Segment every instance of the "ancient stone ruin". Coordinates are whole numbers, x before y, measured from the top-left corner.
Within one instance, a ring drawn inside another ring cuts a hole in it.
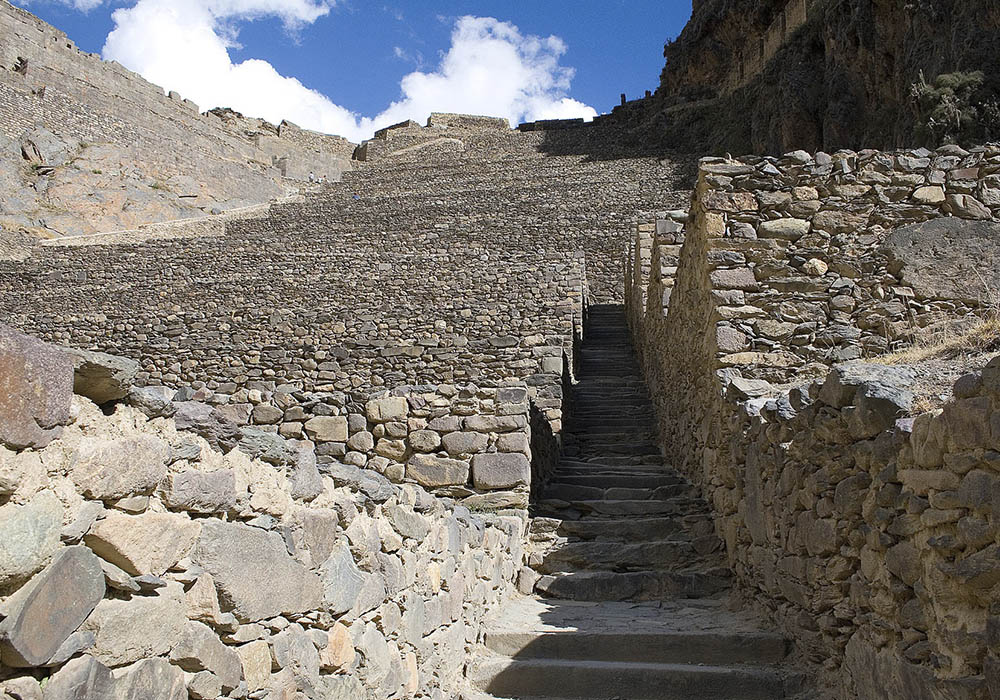
[[[510,127],[504,120],[447,113],[385,129],[357,148],[284,124],[277,129],[223,110],[206,114],[68,45],[65,36],[21,11],[2,4],[0,113],[40,116],[3,127],[22,158],[77,131],[97,148],[120,146],[115,128],[149,135],[147,119],[101,102],[111,79],[129,104],[153,105],[159,139],[139,138],[145,163],[182,134],[225,187],[262,187],[257,206],[226,215],[8,245],[0,259],[0,700],[348,700],[512,698],[982,700],[1000,699],[1000,321],[1000,145],[699,157],[637,147],[629,108],[587,124],[561,120]],[[767,23],[776,33],[753,70],[766,70],[810,23],[816,3],[793,2]],[[295,160],[340,163],[337,175],[288,199],[268,200],[290,181]],[[256,180],[226,169],[250,153],[268,153]],[[80,63],[92,66],[75,93],[58,77]]]

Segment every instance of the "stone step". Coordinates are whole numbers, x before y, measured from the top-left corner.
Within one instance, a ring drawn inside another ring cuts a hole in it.
[[[691,498],[677,497],[669,499],[653,501],[643,500],[581,500],[565,501],[554,499],[541,499],[537,505],[539,512],[557,512],[571,509],[584,515],[629,516],[648,516],[681,515],[708,511],[708,505],[700,498]]]
[[[599,454],[582,454],[578,451],[567,450],[567,454],[563,462],[568,461],[580,465],[585,465],[609,467],[631,467],[663,470],[663,457],[657,454],[625,456],[618,456]]]
[[[566,542],[560,544],[545,554],[540,564],[533,568],[541,574],[553,574],[595,570],[619,572],[672,570],[676,568],[687,568],[699,562],[705,555],[698,552],[694,543],[681,540],[656,540],[631,543],[600,541]]]
[[[652,487],[634,487],[612,486],[605,488],[601,487],[553,482],[546,486],[543,492],[545,499],[556,499],[565,501],[586,500],[660,500],[680,496],[693,495],[693,486],[683,482]]]
[[[578,473],[560,472],[553,476],[548,486],[564,485],[585,486],[600,488],[647,488],[651,489],[678,484],[688,484],[680,475],[627,472],[615,473]]]
[[[561,460],[556,471],[556,475],[584,474],[591,475],[597,474],[620,475],[664,475],[673,471],[660,462],[637,463],[624,465],[611,462],[587,461],[567,457]]]
[[[512,600],[496,618],[486,623],[484,645],[492,652],[514,658],[547,658],[617,662],[668,663],[723,665],[748,664],[776,664],[785,659],[788,649],[786,641],[780,634],[759,629],[755,621],[742,613],[729,611],[712,601],[669,601],[662,603],[578,602],[525,597]]]
[[[480,660],[470,674],[474,684],[495,696],[518,698],[533,695],[550,698],[578,697],[599,699],[618,698],[633,700],[774,700],[785,697],[782,677],[772,669],[694,665],[541,659],[509,659],[499,657]]]
[[[718,595],[730,587],[729,572],[723,569],[712,569],[707,571],[693,570],[688,572],[650,571],[623,572],[590,571],[541,576],[536,585],[536,590],[542,595],[555,598],[584,601],[658,601],[679,598],[704,598]]]
[[[714,535],[714,524],[710,513],[696,513],[688,515],[645,518],[599,518],[568,520],[538,517],[532,519],[531,532],[535,535],[545,536],[549,535],[575,538],[579,540],[603,540],[627,542],[634,542],[646,539],[664,539],[672,537],[677,538],[681,533],[690,538],[710,537]]]

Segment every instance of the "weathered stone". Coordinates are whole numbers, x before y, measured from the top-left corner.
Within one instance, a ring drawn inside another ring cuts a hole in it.
[[[70,477],[84,495],[97,500],[112,500],[150,494],[165,477],[170,453],[169,445],[156,437],[141,434],[112,440],[97,438],[84,438],[81,442],[69,471]]]
[[[487,435],[481,432],[465,431],[452,432],[443,436],[440,442],[449,455],[476,454],[485,450],[489,443],[489,439]]]
[[[0,659],[6,666],[19,667],[45,665],[91,613],[104,596],[105,590],[104,576],[97,557],[85,547],[76,546],[62,549],[49,565],[12,598],[8,605],[8,615],[0,624]]]
[[[63,509],[59,499],[50,491],[42,491],[35,495],[26,505],[20,506],[10,503],[0,507],[0,531],[3,535],[0,539],[0,589],[21,583],[41,569],[48,561],[59,546]]]
[[[527,424],[526,417],[521,415],[500,416],[480,415],[474,415],[464,419],[464,425],[466,430],[487,433],[500,433],[523,429]]]
[[[72,397],[73,367],[71,358],[59,349],[0,324],[0,443],[14,449],[46,446],[61,433],[62,427],[70,422],[70,406]]]
[[[327,642],[320,650],[320,667],[326,671],[335,671],[349,669],[356,659],[356,651],[348,629],[342,623],[336,622],[327,633]]]
[[[420,541],[426,537],[430,530],[430,525],[426,518],[410,510],[398,505],[385,507],[385,515],[395,530],[405,537]]]
[[[117,700],[187,700],[188,692],[183,671],[162,658],[141,660],[129,668],[126,673],[116,681]]]
[[[103,599],[83,624],[82,628],[95,634],[95,645],[89,652],[94,658],[111,667],[123,666],[143,659],[167,654],[180,637],[186,620],[183,592],[179,585],[174,584],[153,597],[133,597],[129,600]]]
[[[995,268],[983,268],[982,261],[996,259],[1000,254],[1000,223],[992,221],[971,221],[959,218],[949,217],[935,219],[898,228],[888,236],[880,251],[889,257],[889,270],[901,278],[904,284],[912,288],[919,298],[933,298],[954,299],[976,303],[987,297],[988,290],[1000,284]]]
[[[212,575],[223,601],[242,622],[250,622],[273,617],[277,615],[307,612],[318,607],[322,594],[319,578],[291,558],[280,535],[244,525],[209,520],[205,523],[191,556],[192,560]],[[250,560],[259,571],[268,572],[267,576],[255,577],[246,575],[246,564]]]
[[[242,668],[240,658],[236,652],[224,645],[211,628],[199,622],[191,621],[186,624],[182,633],[170,652],[170,661],[186,671],[195,672],[206,670],[211,672],[219,678],[225,691],[234,689],[242,678]]]
[[[526,456],[518,453],[476,454],[471,461],[473,483],[477,489],[487,490],[511,488],[515,486],[531,484],[531,466]]]
[[[96,639],[92,632],[79,630],[70,635],[59,647],[49,660],[44,665],[48,667],[60,667],[64,664],[71,658],[89,649],[94,646]]]
[[[187,695],[194,700],[215,700],[224,693],[223,685],[220,679],[209,671],[200,671],[192,675],[187,685]]]
[[[252,409],[252,417],[255,424],[264,425],[271,425],[278,424],[283,418],[283,411],[275,406],[268,404],[259,404]]]
[[[347,442],[347,447],[352,450],[365,453],[371,452],[374,448],[375,442],[372,433],[366,430],[362,430],[351,435]]]
[[[164,493],[164,500],[170,508],[203,514],[224,513],[234,508],[236,504],[235,473],[231,468],[212,472],[189,470],[169,476],[169,485]]]
[[[911,542],[903,542],[888,549],[885,556],[886,568],[910,586],[914,585],[920,578],[922,574],[922,569],[919,552]]]
[[[349,547],[346,541],[341,540],[333,549],[332,553],[323,564],[320,570],[323,592],[323,607],[335,615],[340,615],[352,609],[357,601],[365,582],[365,578],[355,563]]]
[[[313,687],[319,682],[320,662],[320,656],[315,644],[301,629],[293,626],[273,638],[272,643],[273,658],[279,668],[289,671],[302,687]]]
[[[415,454],[409,460],[406,467],[406,476],[427,488],[436,488],[453,485],[462,485],[468,483],[470,466],[467,462],[421,454]]]
[[[912,195],[912,199],[918,203],[923,204],[939,204],[945,201],[945,193],[943,187],[936,185],[931,186],[925,186],[917,188]]]
[[[315,452],[311,449],[303,447],[298,450],[295,461],[289,469],[290,492],[293,498],[308,501],[315,499],[323,491],[323,481],[318,469]]]
[[[964,194],[952,194],[947,196],[946,205],[953,215],[964,219],[983,220],[989,220],[992,216],[990,209],[973,196]]]
[[[173,416],[176,410],[172,401],[175,391],[169,387],[157,386],[150,387],[132,387],[129,392],[128,403],[137,408],[150,418],[165,417]]]
[[[179,515],[168,513],[147,513],[137,516],[125,515],[112,511],[102,520],[98,521],[84,539],[85,544],[100,556],[126,571],[134,576],[146,574],[161,575],[188,554],[199,534],[200,528],[199,523]]]
[[[809,220],[789,218],[782,218],[763,222],[757,227],[757,233],[759,238],[770,238],[791,241],[796,241],[809,232],[811,226]]]
[[[237,647],[237,652],[239,656],[242,668],[242,674],[247,684],[247,690],[252,693],[262,689],[266,688],[270,679],[272,662],[269,644],[265,641],[259,640]]]
[[[72,660],[51,676],[44,690],[44,700],[108,700],[117,697],[117,684],[109,669],[91,656],[83,656]]]
[[[260,459],[273,465],[284,465],[292,463],[295,459],[296,451],[291,443],[283,437],[275,433],[252,427],[241,427],[240,432],[240,438],[237,445],[240,451],[252,457]]]
[[[344,442],[348,440],[348,422],[346,416],[318,416],[307,421],[304,426],[305,432],[309,437],[317,442]]]
[[[436,431],[429,430],[419,430],[411,432],[407,439],[409,444],[412,449],[418,452],[434,452],[441,444],[441,438]]]
[[[366,413],[369,420],[376,423],[385,423],[393,420],[404,419],[408,415],[409,409],[406,399],[402,397],[385,397],[387,398],[374,399],[367,402],[366,407]]]
[[[111,401],[124,399],[128,396],[139,369],[139,364],[131,359],[110,355],[105,353],[67,348],[66,351],[71,355],[74,365],[74,392],[90,399],[99,405]]]
[[[227,451],[235,447],[242,437],[239,427],[219,411],[207,404],[196,401],[175,402],[176,411],[174,418],[178,430],[191,430],[202,437],[214,447]]]

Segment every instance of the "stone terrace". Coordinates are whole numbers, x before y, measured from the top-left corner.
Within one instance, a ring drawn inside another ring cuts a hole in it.
[[[544,135],[482,130],[427,128],[420,161],[386,154],[303,204],[273,206],[268,217],[232,223],[226,237],[162,241],[72,249],[48,248],[26,263],[5,265],[0,304],[4,321],[57,342],[143,358],[142,382],[180,385],[203,381],[211,388],[254,381],[289,382],[306,389],[336,389],[473,379],[497,380],[559,370],[556,358],[571,344],[573,319],[582,313],[583,262],[578,251],[586,252],[586,284],[593,299],[618,298],[619,256],[635,213],[680,204],[686,193],[675,192],[675,167],[649,159],[588,161],[581,158],[544,156],[536,149]],[[462,143],[462,152],[439,148],[442,133]]]

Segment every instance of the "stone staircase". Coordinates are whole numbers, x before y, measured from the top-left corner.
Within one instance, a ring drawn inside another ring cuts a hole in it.
[[[501,698],[593,698],[627,700],[772,700],[785,697],[801,678],[782,667],[788,650],[784,637],[761,628],[752,616],[728,610],[729,575],[706,501],[684,477],[664,464],[656,439],[653,411],[630,341],[622,307],[609,305],[590,308],[570,425],[566,425],[564,458],[533,512],[531,565],[539,576],[534,596],[513,601],[487,628],[484,653],[470,666],[470,680],[482,691]]]

